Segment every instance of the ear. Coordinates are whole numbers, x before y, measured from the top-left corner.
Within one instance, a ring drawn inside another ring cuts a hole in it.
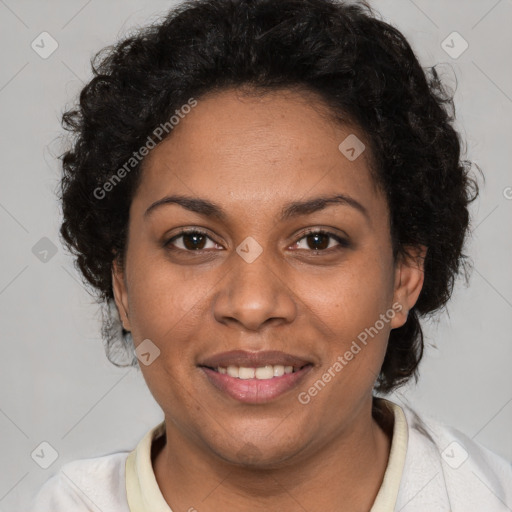
[[[128,315],[129,308],[128,305],[128,296],[125,275],[120,266],[117,258],[115,258],[112,264],[112,285],[115,301],[124,329],[131,332],[131,327]]]
[[[414,306],[420,294],[424,280],[424,262],[426,255],[428,249],[424,246],[415,247],[409,246],[405,248],[405,254],[398,257],[395,269],[395,276],[393,304],[397,303],[401,305],[401,310],[396,309],[396,314],[391,321],[391,325],[392,329],[400,327],[406,323],[409,310]]]

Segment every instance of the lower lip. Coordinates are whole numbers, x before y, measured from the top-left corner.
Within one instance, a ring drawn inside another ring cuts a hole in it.
[[[280,396],[298,386],[301,381],[313,366],[307,365],[299,370],[279,377],[275,377],[271,379],[241,379],[224,374],[218,372],[206,367],[199,367],[203,371],[211,384],[234,399],[241,402],[255,404],[266,403]]]

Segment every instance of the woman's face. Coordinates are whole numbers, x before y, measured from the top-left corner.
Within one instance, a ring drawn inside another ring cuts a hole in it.
[[[370,178],[367,149],[358,156],[354,136],[366,144],[364,133],[328,121],[308,97],[288,91],[250,98],[229,90],[202,98],[174,129],[172,135],[150,152],[145,162],[142,180],[131,205],[125,270],[114,269],[116,300],[125,328],[130,329],[141,359],[140,366],[149,389],[165,413],[167,424],[187,442],[231,462],[251,461],[264,466],[305,457],[352,426],[357,416],[370,405],[373,386],[385,354],[390,330],[403,324],[422,287],[422,270],[397,264],[393,262],[387,203]],[[182,196],[183,202],[154,203],[169,196]],[[201,233],[179,235],[182,227]],[[339,202],[318,199],[340,196]],[[329,235],[307,232],[325,230]]]

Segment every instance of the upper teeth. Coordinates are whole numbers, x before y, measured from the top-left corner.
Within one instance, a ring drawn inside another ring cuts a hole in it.
[[[265,365],[267,366],[257,368],[233,366],[223,367],[217,367],[217,371],[222,374],[227,374],[232,377],[243,379],[251,379],[255,378],[261,380],[270,379],[274,377],[279,377],[285,374],[293,373],[293,366],[275,365]]]

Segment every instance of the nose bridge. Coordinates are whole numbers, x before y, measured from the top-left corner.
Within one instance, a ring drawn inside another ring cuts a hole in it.
[[[279,319],[284,323],[292,321],[295,314],[296,306],[293,296],[288,287],[284,284],[282,271],[270,252],[258,248],[253,241],[246,239],[232,254],[227,263],[231,269],[222,284],[222,288],[216,297],[214,308],[214,314],[217,320],[223,323],[230,321],[235,321],[251,330],[256,330],[270,318]]]

